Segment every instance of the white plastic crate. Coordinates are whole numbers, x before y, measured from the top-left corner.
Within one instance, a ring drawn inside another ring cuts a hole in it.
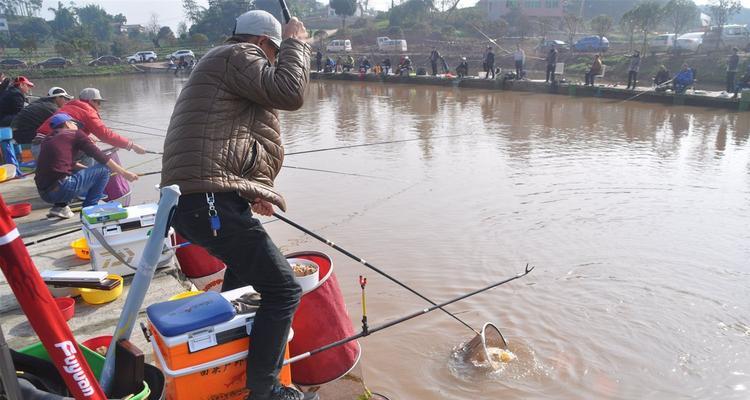
[[[112,221],[108,221],[101,223],[91,224],[86,221],[82,221],[85,226],[84,233],[90,249],[92,269],[105,271],[122,276],[134,275],[134,270],[123,264],[107,251],[89,230],[96,230],[119,255],[132,266],[136,268],[144,249],[147,239],[153,226],[158,205],[154,203],[150,203],[128,207],[128,218]],[[175,242],[174,231],[171,227],[169,233],[164,242],[163,252],[156,268],[162,268],[171,264],[174,254],[173,246]]]

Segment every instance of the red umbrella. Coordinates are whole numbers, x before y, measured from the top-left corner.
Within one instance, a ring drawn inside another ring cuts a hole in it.
[[[18,302],[51,358],[70,391],[77,400],[107,400],[74,338],[72,333],[29,255],[22,241],[8,209],[0,194],[0,267]]]

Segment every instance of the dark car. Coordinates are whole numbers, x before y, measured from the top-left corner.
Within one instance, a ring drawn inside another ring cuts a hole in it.
[[[589,36],[581,39],[576,42],[573,47],[576,51],[581,52],[606,52],[609,48],[610,43],[606,37],[593,36]]]
[[[9,69],[27,68],[28,67],[27,63],[21,60],[15,59],[5,59],[0,61],[0,68]]]
[[[41,62],[34,65],[35,68],[64,68],[67,66],[72,65],[72,62],[61,57],[53,57]]]
[[[122,63],[121,59],[115,56],[111,56],[110,55],[106,56],[102,56],[88,63],[89,66],[112,65],[117,65]]]

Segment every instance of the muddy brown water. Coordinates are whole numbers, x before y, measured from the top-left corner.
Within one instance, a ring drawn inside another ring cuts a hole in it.
[[[364,376],[370,388],[394,399],[750,399],[750,267],[749,115],[717,110],[537,94],[357,83],[312,82],[303,109],[282,116],[287,152],[413,138],[418,141],[288,156],[285,165],[373,176],[363,177],[285,168],[276,182],[290,204],[287,216],[371,262],[438,302],[519,273],[527,262],[537,267],[529,276],[457,304],[449,309],[479,329],[486,320],[499,326],[518,358],[497,372],[466,366],[452,351],[473,333],[438,311],[362,339]],[[98,86],[108,100],[102,115],[114,127],[163,135],[184,77],[157,75],[39,81],[39,91],[57,83],[75,94],[85,86]],[[284,251],[321,250],[331,254],[355,327],[361,317],[357,275],[367,275],[368,316],[371,326],[425,308],[424,301],[279,221],[265,225]],[[147,177],[134,186],[136,201],[155,201],[157,177]],[[162,138],[120,130],[147,148],[160,151]],[[123,157],[125,166],[154,158],[130,153]],[[133,169],[141,173],[160,169],[159,159]],[[157,129],[141,128],[112,121],[124,121]]]

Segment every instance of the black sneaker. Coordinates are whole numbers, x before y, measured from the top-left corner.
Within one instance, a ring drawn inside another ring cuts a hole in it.
[[[304,393],[292,387],[282,386],[278,386],[273,389],[269,395],[264,397],[260,396],[254,396],[252,393],[246,400],[319,400],[318,394],[314,392],[306,392]]]

